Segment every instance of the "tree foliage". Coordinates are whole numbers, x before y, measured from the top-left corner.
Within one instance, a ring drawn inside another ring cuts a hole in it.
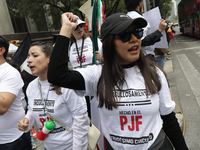
[[[49,27],[50,25],[49,25],[45,26],[46,23],[52,23],[51,25],[54,29],[60,29],[61,23],[60,18],[61,20],[61,14],[65,12],[72,12],[77,15],[84,19],[83,15],[78,9],[88,0],[7,0],[7,2],[12,2],[13,4],[12,3],[13,8],[9,8],[15,11],[18,11],[18,15],[20,13],[21,18],[22,17],[29,17],[33,19],[36,23],[38,28],[42,28],[39,31],[47,29],[47,26]],[[119,12],[127,13],[127,11],[125,8],[124,0],[101,0],[104,6],[104,11],[105,17],[106,17],[114,13]],[[171,0],[155,0],[157,6],[158,4],[161,12],[161,15],[166,18],[166,17],[170,16],[172,9],[172,4]],[[52,16],[52,22],[48,22],[48,17],[46,16]]]
[[[173,7],[172,0],[160,0],[159,6],[161,13],[162,17],[166,18],[170,16],[172,11],[172,5]]]
[[[105,16],[108,16],[114,13],[119,12],[127,13],[126,9],[125,8],[124,0],[102,0],[102,2],[104,6],[104,10]]]
[[[54,24],[52,25],[56,28],[59,28],[60,26],[60,17],[62,13],[67,12],[74,12],[72,13],[79,15],[77,16],[82,16],[81,12],[78,9],[88,0],[17,0],[18,2],[18,8],[21,14],[21,15],[26,17],[28,16],[33,19],[34,19],[35,22],[40,23],[38,22],[42,22],[45,20],[45,16],[52,16],[53,22]]]
[[[73,12],[73,13],[78,15],[79,16],[84,20],[83,15],[78,9],[88,0],[17,0],[18,3],[17,6],[20,13],[22,17],[27,17],[27,16],[33,19],[37,23],[35,24],[44,24],[46,17],[44,16],[52,16],[53,21],[53,25],[52,25],[55,29],[59,29],[60,27],[60,17],[62,13],[67,12]],[[102,2],[104,6],[104,10],[105,16],[108,16],[114,13],[118,12],[122,12],[126,13],[127,12],[125,8],[124,1],[125,0],[102,0]],[[15,3],[16,0],[10,0],[14,3]],[[38,28],[42,27],[39,25]]]

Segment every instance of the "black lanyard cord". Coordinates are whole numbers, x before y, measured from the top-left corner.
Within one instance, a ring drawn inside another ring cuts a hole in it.
[[[82,45],[81,50],[81,54],[79,54],[79,51],[76,41],[75,42],[77,52],[80,63],[80,67],[82,68],[82,56],[84,43],[84,38],[82,38]]]

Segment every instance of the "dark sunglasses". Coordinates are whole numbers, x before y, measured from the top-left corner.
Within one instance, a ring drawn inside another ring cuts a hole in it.
[[[118,35],[116,35],[118,38],[119,36],[122,42],[126,42],[130,41],[132,33],[136,38],[137,36],[137,39],[141,39],[143,35],[143,29],[139,28],[135,28],[137,29],[133,29],[132,31],[128,30],[128,29],[124,31]]]
[[[75,30],[77,30],[79,26],[80,28],[84,27],[84,24],[80,24],[76,26],[78,27],[75,28]]]

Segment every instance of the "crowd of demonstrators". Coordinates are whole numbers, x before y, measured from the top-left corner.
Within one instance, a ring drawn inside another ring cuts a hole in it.
[[[143,28],[143,37],[141,38],[142,40],[142,49],[145,50],[145,51],[147,55],[151,60],[155,61],[154,45],[155,43],[160,41],[162,36],[162,32],[165,31],[167,24],[164,19],[161,19],[158,30],[155,31],[151,33],[151,24],[150,26],[149,22],[145,28]],[[132,18],[136,15],[141,17],[142,15],[141,11],[143,6],[142,0],[124,0],[125,4],[125,6],[128,12],[127,15],[131,17]]]
[[[175,105],[171,98],[165,75],[162,70],[149,60],[157,61],[159,66],[163,69],[164,65],[163,58],[161,63],[159,57],[155,57],[154,49],[152,45],[159,41],[163,31],[168,29],[164,19],[160,20],[159,29],[150,34],[150,25],[141,14],[142,0],[124,0],[128,14],[117,13],[107,17],[101,28],[101,37],[103,44],[98,38],[98,50],[93,54],[93,46],[90,33],[86,31],[89,24],[86,17],[84,22],[77,16],[72,13],[66,13],[62,14],[62,26],[53,51],[53,46],[45,42],[35,42],[30,47],[27,61],[31,70],[32,74],[38,77],[31,82],[26,91],[23,80],[16,68],[10,60],[11,65],[6,62],[6,58],[9,46],[8,42],[4,37],[0,36],[0,120],[0,149],[5,149],[27,150],[32,149],[30,131],[36,123],[41,131],[44,126],[45,122],[51,119],[47,112],[45,111],[45,107],[54,118],[73,132],[73,134],[56,123],[56,127],[50,132],[44,143],[45,150],[62,149],[69,149],[82,150],[87,149],[87,134],[89,127],[89,123],[87,109],[90,117],[90,101],[88,98],[86,107],[85,95],[93,96],[99,108],[95,107],[100,115],[101,129],[106,139],[106,150],[121,149],[133,150],[160,149],[166,149],[173,150],[173,146],[177,150],[186,150],[188,149],[176,118],[173,112]],[[27,96],[28,102],[28,111],[26,116],[22,106],[21,100]],[[97,60],[98,65],[92,65],[93,55],[95,55]],[[71,63],[73,70],[68,69],[68,61]],[[41,103],[44,97],[45,104]]]
[[[33,75],[39,76],[31,82],[27,87],[28,107],[28,111],[26,115],[23,119],[19,121],[18,126],[19,130],[24,131],[29,131],[35,123],[41,130],[44,126],[45,122],[51,118],[48,115],[48,113],[59,122],[73,132],[73,134],[65,129],[55,122],[56,126],[48,135],[44,142],[44,145],[47,150],[63,149],[86,150],[87,148],[87,134],[89,127],[89,119],[88,119],[86,103],[83,97],[76,95],[73,90],[52,85],[47,81],[47,74],[48,66],[53,46],[45,42],[36,42],[31,45],[29,50],[28,57],[27,61]],[[42,102],[43,98],[46,101],[44,106]],[[48,112],[45,111],[45,107],[47,108]]]
[[[175,103],[172,101],[166,78],[162,70],[155,66],[153,62],[146,58],[142,49],[141,48],[142,28],[146,27],[147,23],[143,17],[133,14],[132,19],[125,14],[121,13],[116,13],[107,17],[101,27],[101,34],[103,45],[103,54],[104,60],[102,65],[95,65],[75,70],[68,70],[66,66],[68,65],[66,59],[68,56],[68,48],[67,43],[69,44],[72,31],[77,27],[77,18],[71,13],[64,13],[62,16],[62,26],[51,56],[48,72],[48,81],[53,84],[64,87],[74,89],[77,94],[87,95],[94,95],[98,102],[100,117],[103,133],[107,141],[107,149],[109,150],[116,149],[136,150],[159,149],[169,149],[173,150],[172,143],[176,150],[188,150],[180,128],[174,113]]]
[[[21,99],[23,95],[22,88],[24,84],[20,74],[16,69],[6,62],[7,52],[8,54],[9,45],[8,41],[2,36],[0,36],[0,90],[0,149],[5,150],[10,149],[21,150],[23,149],[30,150],[32,149],[31,142],[31,138],[29,133],[24,133],[23,131],[19,131],[17,125],[18,121],[24,117],[25,116],[25,112],[22,106]]]

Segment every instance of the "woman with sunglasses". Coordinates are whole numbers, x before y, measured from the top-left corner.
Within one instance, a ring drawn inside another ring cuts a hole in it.
[[[175,107],[175,103],[172,101],[165,75],[153,62],[146,58],[141,47],[142,28],[146,26],[147,22],[141,17],[136,17],[132,19],[124,13],[117,13],[107,17],[101,27],[101,33],[103,44],[103,51],[104,61],[102,65],[96,65],[74,71],[70,71],[66,69],[67,61],[66,62],[67,52],[67,48],[61,43],[65,43],[69,42],[70,34],[77,25],[76,19],[72,13],[63,13],[62,18],[63,24],[56,44],[53,51],[49,65],[48,76],[49,82],[57,85],[74,89],[80,94],[85,94],[94,95],[98,101],[99,106],[100,118],[103,133],[107,141],[107,150],[114,150],[174,150],[168,139],[169,138],[176,150],[188,150],[177,120],[173,111]]]
[[[71,43],[71,45],[69,51],[69,60],[71,64],[73,69],[85,67],[89,65],[92,65],[93,55],[93,44],[89,33],[87,33],[84,29],[85,21],[83,21],[77,16],[76,15],[78,23],[76,28],[72,31],[72,35],[70,39]],[[98,49],[95,54],[98,61],[101,62],[102,58],[98,56],[101,56],[102,48],[102,44],[100,40],[98,39]]]

